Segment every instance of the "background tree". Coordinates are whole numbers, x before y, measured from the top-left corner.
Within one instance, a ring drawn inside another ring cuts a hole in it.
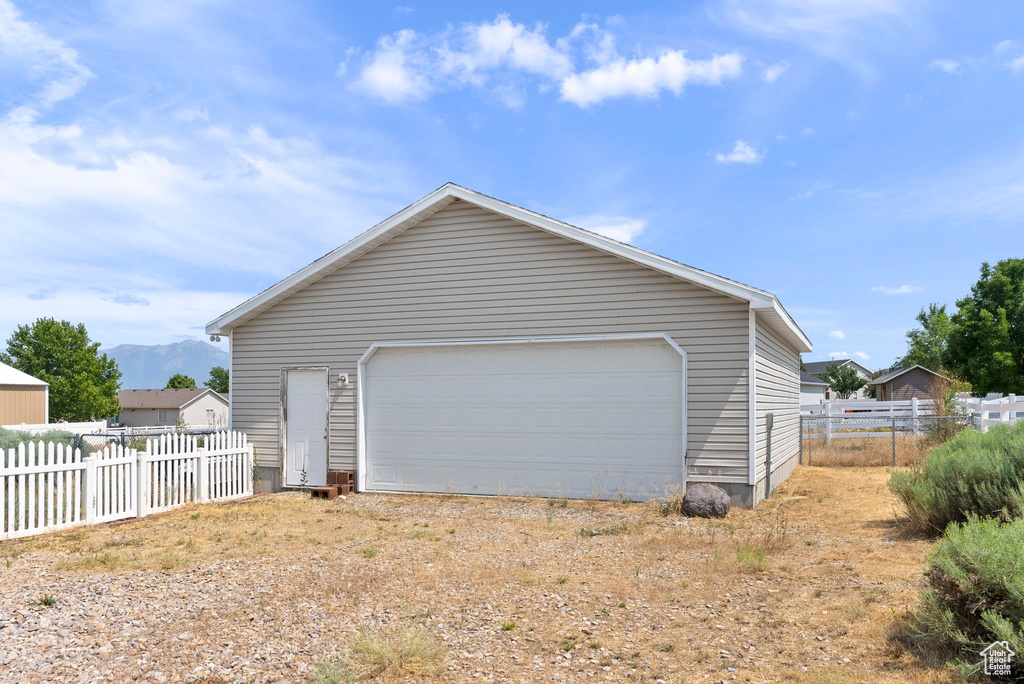
[[[165,389],[195,389],[197,385],[195,380],[192,378],[183,374],[178,373],[171,376],[166,384]]]
[[[219,366],[214,366],[210,371],[210,378],[203,384],[219,393],[225,394],[229,392],[229,371]]]
[[[946,311],[946,306],[933,303],[920,311],[916,318],[922,327],[907,331],[908,350],[900,363],[905,367],[920,365],[931,370],[939,372],[946,367],[945,360],[949,337],[954,327]]]
[[[121,409],[117,396],[121,377],[116,361],[98,352],[99,343],[91,341],[83,324],[74,325],[67,321],[57,321],[51,318],[40,318],[30,325],[18,326],[7,342],[6,353],[0,353],[0,361],[50,384],[49,395],[50,420],[55,421],[86,421],[106,418],[119,414]]]
[[[847,399],[855,392],[866,384],[866,380],[860,376],[852,366],[833,363],[828,366],[824,372],[819,375],[820,379],[828,383],[830,389],[841,399]]]
[[[971,287],[971,294],[957,302],[958,311],[950,317],[951,328],[944,357],[947,367],[970,383],[974,392],[982,396],[990,392],[1024,394],[1024,259],[1014,258],[1000,261],[993,267],[986,262],[982,265],[980,279]]]

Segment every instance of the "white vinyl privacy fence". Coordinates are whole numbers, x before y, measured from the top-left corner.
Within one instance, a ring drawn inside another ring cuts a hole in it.
[[[59,444],[36,442],[22,444],[0,456],[0,539],[23,537],[75,526],[144,516],[193,503],[228,500],[251,496],[253,491],[252,472],[253,452],[244,433],[221,432],[199,438],[187,435],[166,435],[148,441],[144,451],[112,445],[83,458],[80,450]]]

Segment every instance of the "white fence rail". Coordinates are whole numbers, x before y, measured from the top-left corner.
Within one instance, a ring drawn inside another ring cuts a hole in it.
[[[890,437],[893,432],[910,432],[919,437],[922,428],[920,419],[935,415],[932,400],[920,400],[915,398],[907,401],[889,401],[857,400],[821,403],[800,406],[804,429],[810,431],[804,438],[811,439],[825,439],[829,445],[833,439],[860,437]],[[888,427],[889,432],[867,432]]]
[[[21,424],[0,426],[5,429],[26,432],[36,435],[53,430],[65,431],[80,435],[100,431],[106,429],[106,421],[101,421],[66,423]]]
[[[956,401],[972,416],[975,427],[982,431],[987,431],[991,426],[1001,424],[1013,424],[1020,420],[1024,420],[1024,398],[1012,394],[1003,397],[988,399],[983,399],[971,397],[961,397]]]
[[[166,435],[147,441],[147,450],[142,452],[119,445],[112,446],[83,459],[80,451],[67,446],[32,442],[0,454],[0,539],[23,537],[74,526],[143,516],[176,508],[187,504],[229,500],[251,496],[253,491],[252,472],[253,452],[244,433],[223,432],[204,436],[203,447],[194,436]]]

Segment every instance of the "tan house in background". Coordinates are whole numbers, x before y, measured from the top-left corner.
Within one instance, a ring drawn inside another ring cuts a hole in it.
[[[118,394],[122,409],[120,414],[111,419],[112,425],[131,427],[160,426],[175,426],[180,419],[185,427],[226,427],[228,423],[228,398],[208,388],[195,389],[163,389],[121,390]]]
[[[49,385],[45,382],[7,365],[0,363],[0,425],[40,424],[49,423],[48,402]]]

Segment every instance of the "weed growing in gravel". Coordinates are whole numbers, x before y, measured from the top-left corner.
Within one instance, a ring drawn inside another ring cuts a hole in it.
[[[363,547],[360,552],[365,558],[369,559],[375,557],[379,552],[378,548],[372,547]]]
[[[404,675],[419,675],[436,674],[442,669],[447,650],[445,644],[426,629],[416,625],[402,624],[387,632],[373,632],[361,627],[348,656],[358,677],[396,677]]]
[[[329,661],[325,661],[314,666],[313,671],[307,678],[308,684],[354,684],[355,678],[342,663]]]
[[[501,624],[501,629],[504,631],[511,631],[517,627],[517,623],[513,621],[511,622],[505,622]]]
[[[660,652],[665,653],[669,653],[673,651],[675,647],[673,643],[669,642],[658,642],[653,645],[654,650]]]
[[[579,638],[575,636],[569,636],[559,645],[562,650],[567,652],[573,650],[577,644]]]
[[[761,545],[741,542],[738,542],[735,548],[738,561],[743,569],[751,571],[763,571],[766,566],[766,560],[767,552],[765,547]]]
[[[41,606],[52,606],[57,603],[56,598],[51,595],[45,595],[37,601],[37,604]]]
[[[556,577],[556,582],[559,584],[564,584],[568,581],[569,577],[565,575],[560,575]]]

